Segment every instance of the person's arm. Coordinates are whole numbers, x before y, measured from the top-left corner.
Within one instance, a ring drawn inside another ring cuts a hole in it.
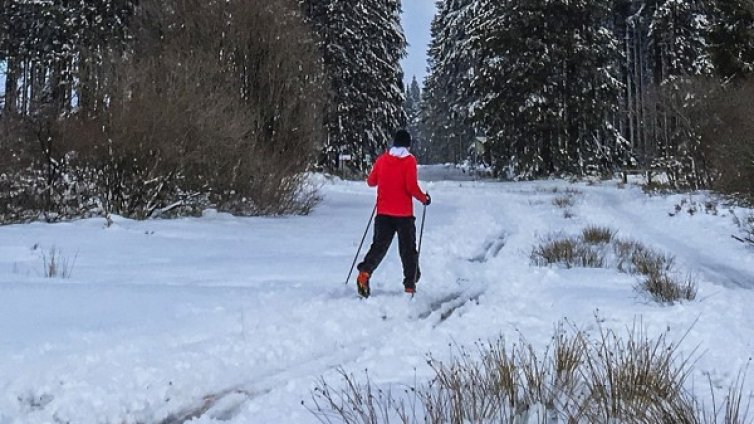
[[[378,185],[379,180],[379,176],[380,162],[381,162],[380,158],[378,158],[374,166],[367,179],[367,183],[369,187],[374,187]]]
[[[418,184],[417,165],[416,159],[412,156],[406,160],[409,160],[408,167],[406,182],[407,186],[406,189],[408,193],[419,201],[423,204],[427,204],[427,196],[420,188]]]

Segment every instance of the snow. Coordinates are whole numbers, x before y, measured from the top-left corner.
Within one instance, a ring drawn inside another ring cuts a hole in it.
[[[400,264],[395,246],[373,278],[373,298],[357,300],[353,283],[343,284],[374,202],[374,192],[363,183],[326,179],[322,189],[325,201],[308,217],[238,218],[211,211],[199,218],[139,222],[117,218],[109,228],[102,218],[50,225],[41,223],[0,227],[0,424],[70,423],[165,423],[192,420],[197,423],[317,423],[303,405],[320,376],[337,385],[337,367],[362,376],[365,369],[377,384],[412,384],[432,375],[425,362],[427,352],[440,359],[449,355],[448,343],[467,345],[502,335],[515,340],[520,332],[537,347],[545,348],[559,319],[567,318],[581,328],[594,330],[597,315],[602,325],[622,331],[640,318],[651,335],[667,330],[678,340],[688,331],[682,352],[701,352],[691,380],[705,388],[708,374],[719,387],[731,383],[753,355],[754,251],[729,237],[737,231],[729,211],[721,207],[718,214],[670,214],[680,202],[705,202],[707,193],[648,197],[635,185],[620,189],[615,181],[592,185],[553,181],[514,183],[469,181],[452,166],[422,168],[433,203],[427,210],[418,296],[410,303],[402,292]],[[699,282],[698,301],[667,306],[656,305],[633,291],[638,278],[609,269],[540,268],[530,265],[529,252],[540,237],[554,232],[575,233],[588,224],[603,224],[618,229],[620,237],[630,237],[676,255],[679,268],[694,275]],[[70,279],[44,279],[42,256],[54,247],[74,262]],[[567,220],[551,200],[576,188],[573,218]]]

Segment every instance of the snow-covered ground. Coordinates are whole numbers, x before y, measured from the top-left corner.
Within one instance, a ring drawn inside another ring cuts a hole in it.
[[[310,217],[240,218],[209,212],[203,218],[141,222],[119,219],[108,229],[102,218],[51,225],[41,223],[0,227],[0,423],[175,423],[193,418],[195,423],[316,423],[303,405],[320,375],[337,384],[336,367],[359,374],[368,369],[371,380],[381,384],[411,384],[432,374],[425,361],[428,352],[439,358],[448,356],[451,341],[463,345],[503,335],[516,339],[520,331],[533,345],[545,347],[557,322],[565,317],[583,329],[595,328],[596,315],[605,326],[621,330],[641,319],[651,335],[667,330],[678,339],[690,329],[681,351],[700,353],[692,379],[705,388],[708,374],[719,385],[731,383],[754,354],[754,251],[729,237],[737,231],[729,212],[668,215],[689,195],[647,197],[636,187],[618,188],[614,181],[593,185],[553,181],[522,183],[443,181],[445,170],[434,168],[424,170],[432,181],[423,183],[434,196],[428,211],[421,262],[423,274],[418,296],[410,303],[402,292],[400,264],[395,246],[373,278],[373,298],[357,300],[353,283],[343,284],[374,201],[374,192],[361,183],[326,180],[322,189],[324,200]],[[693,274],[699,282],[698,301],[662,307],[638,295],[633,288],[638,278],[609,269],[538,268],[530,265],[529,253],[540,237],[554,232],[575,233],[588,224],[607,224],[627,236],[676,255],[678,268]],[[70,279],[43,279],[43,255],[55,247],[74,264]],[[577,190],[570,220],[551,201],[569,189]]]

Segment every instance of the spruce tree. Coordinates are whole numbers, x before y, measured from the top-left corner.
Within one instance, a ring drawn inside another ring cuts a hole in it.
[[[106,65],[105,60],[117,58],[118,53],[125,50],[128,39],[128,24],[134,10],[134,0],[108,0],[89,2],[38,0],[6,0],[0,16],[0,57],[7,63],[5,110],[30,114],[39,113],[43,108],[52,115],[71,110],[75,104],[81,108],[86,104],[89,85],[97,85],[98,89],[102,90],[105,82],[96,80]],[[102,98],[106,97],[108,93],[99,93]]]
[[[473,72],[475,51],[471,48],[468,28],[473,18],[475,4],[474,0],[442,0],[437,3],[438,11],[432,23],[431,30],[432,38],[428,53],[428,59],[430,72],[426,79],[422,101],[422,126],[426,140],[426,149],[430,160],[442,162],[454,161],[459,162],[465,158],[465,150],[475,135],[470,118],[470,109],[475,101],[471,91],[471,76]]]
[[[421,132],[420,119],[422,96],[422,91],[415,76],[414,77],[406,92],[405,111],[407,118],[407,123],[406,127],[412,135],[414,139],[414,153],[419,157],[424,158],[424,149],[423,136]]]
[[[726,79],[733,79],[746,77],[754,73],[754,7],[749,0],[712,0],[712,26],[710,34],[710,49],[712,58],[717,74]]]
[[[615,112],[620,85],[616,77],[617,41],[606,26],[611,12],[604,1],[530,0],[481,0],[479,7],[482,11],[473,24],[473,45],[480,57],[474,85],[481,100],[474,116],[475,122],[485,129],[492,142],[497,168],[506,168],[510,176],[526,178],[545,175],[605,171],[611,168],[617,152],[617,135],[609,123]]]
[[[697,75],[709,75],[712,69],[712,65],[708,58],[707,49],[708,16],[702,0],[665,0],[659,3],[653,15],[649,35],[651,42],[651,49],[660,60],[655,66],[656,81],[660,84],[678,77]]]
[[[672,181],[685,180],[686,184],[699,179],[696,171],[703,160],[700,152],[698,139],[689,125],[684,122],[683,110],[694,100],[690,88],[698,76],[709,76],[712,72],[712,64],[709,59],[707,44],[708,26],[708,14],[704,2],[700,0],[664,0],[657,3],[649,27],[649,51],[652,58],[652,88],[656,95],[648,116],[653,119],[648,126],[653,129],[652,133],[654,145],[651,150],[652,166],[662,168]]]
[[[399,0],[306,0],[303,6],[320,38],[329,82],[328,109],[326,118],[327,138],[322,154],[324,166],[332,171],[337,167],[339,154],[346,153],[353,157],[349,165],[356,171],[365,172],[376,157],[389,142],[395,129],[405,125],[407,120],[403,106],[405,98],[400,61],[405,55],[406,42],[400,23],[401,4]]]

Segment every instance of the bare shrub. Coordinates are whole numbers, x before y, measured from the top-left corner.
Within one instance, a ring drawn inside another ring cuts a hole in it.
[[[49,253],[42,252],[43,266],[43,275],[47,278],[58,278],[67,279],[71,277],[78,255],[77,253],[72,260],[62,254],[62,251],[54,247],[49,249]]]
[[[340,422],[348,424],[372,424],[383,423],[388,424],[392,422],[408,423],[410,415],[405,402],[394,396],[391,390],[383,390],[370,381],[368,373],[364,382],[360,382],[352,375],[342,369],[337,370],[342,380],[342,388],[335,388],[322,379],[313,392],[312,399],[314,406],[310,411],[316,415],[320,422],[325,423]]]
[[[744,403],[745,396],[744,391],[744,383],[746,372],[741,372],[734,383],[729,387],[721,408],[718,408],[716,403],[712,402],[714,407],[710,414],[705,414],[704,419],[704,424],[743,424],[751,422],[748,418],[750,410],[752,396],[748,396],[748,401]],[[714,390],[712,387],[712,382],[710,377],[710,391],[714,397]]]
[[[121,128],[114,129],[122,138],[124,146],[155,146],[154,151],[163,161],[168,175],[178,170],[184,186],[193,191],[208,193],[210,201],[219,209],[241,214],[308,213],[317,197],[303,194],[304,173],[313,161],[322,129],[322,70],[315,44],[293,1],[262,3],[251,0],[237,0],[221,3],[192,0],[148,1],[138,23],[140,29],[137,59],[129,63],[121,79],[125,82],[124,90],[131,94],[116,115],[122,118]]]
[[[553,383],[556,388],[570,398],[576,394],[575,390],[579,387],[578,379],[580,371],[586,360],[586,356],[588,347],[586,335],[580,331],[570,332],[566,331],[564,324],[560,323],[557,328],[554,338],[553,356],[554,378]]]
[[[716,89],[707,95],[704,102],[700,102],[694,112],[700,116],[698,123],[702,147],[710,159],[710,163],[716,174],[712,187],[724,193],[754,199],[754,185],[750,183],[754,180],[754,123],[751,118],[751,111],[754,107],[754,79],[733,82],[728,86]]]
[[[530,255],[533,263],[540,266],[562,263],[569,265],[573,264],[575,260],[577,248],[577,240],[566,237],[558,238],[551,236],[550,240],[542,240],[541,244],[535,247]]]
[[[689,199],[683,199],[674,206],[674,210],[668,213],[669,216],[673,217],[684,211],[692,216],[698,213],[704,212],[709,215],[718,215],[718,201],[715,199],[709,199],[702,201],[695,200],[689,197]]]
[[[666,195],[676,193],[680,191],[685,191],[682,187],[677,186],[670,183],[653,181],[648,181],[641,186],[644,193],[651,195]]]
[[[308,213],[319,199],[315,191],[305,184],[308,168],[313,163],[323,131],[324,70],[318,48],[295,0],[260,2],[253,0],[231,0],[217,3],[197,0],[142,1],[128,25],[132,37],[126,52],[102,53],[97,69],[84,69],[80,72],[96,72],[96,85],[83,76],[80,82],[80,108],[65,114],[37,114],[15,121],[0,119],[0,129],[11,128],[21,141],[2,139],[0,148],[12,141],[23,154],[12,174],[0,177],[0,208],[4,207],[5,187],[9,187],[10,206],[0,210],[0,219],[19,220],[43,212],[49,219],[115,214],[138,218],[197,213],[208,206],[242,215]]]
[[[592,225],[587,227],[582,230],[582,240],[589,244],[606,244],[611,243],[617,232],[609,227],[599,226]]]

